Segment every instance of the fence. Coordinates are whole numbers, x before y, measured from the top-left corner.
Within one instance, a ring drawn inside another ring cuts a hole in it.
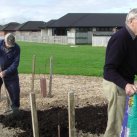
[[[92,46],[101,46],[106,47],[109,40],[111,36],[93,36],[92,39]]]
[[[43,43],[49,43],[62,44],[68,44],[68,40],[67,36],[44,36],[46,37],[42,37],[41,40]]]
[[[76,33],[75,35],[61,36],[34,36],[28,35],[30,36],[20,35],[16,35],[16,40],[21,41],[37,42],[44,43],[59,44],[75,44],[73,45],[78,44],[92,44],[94,46],[102,46],[106,47],[107,44],[110,38],[110,36],[96,36],[92,35],[92,33],[91,32],[85,33]]]
[[[38,36],[22,36],[24,35],[20,36],[16,35],[16,40],[21,41],[37,42],[43,43],[41,42],[46,43],[52,43],[55,44],[53,43],[58,44],[68,44],[68,40],[67,36],[42,36],[44,37]]]

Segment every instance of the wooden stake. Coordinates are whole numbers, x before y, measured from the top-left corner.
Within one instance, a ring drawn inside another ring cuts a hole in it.
[[[53,59],[51,55],[50,60],[50,75],[49,84],[49,88],[48,97],[52,97],[52,81],[53,69],[53,62],[52,61]]]
[[[46,78],[40,78],[40,85],[42,97],[46,97],[47,95],[47,91]]]
[[[0,102],[1,100],[1,88],[0,90]]]
[[[60,137],[61,136],[60,131],[60,112],[58,112],[58,137]]]
[[[31,111],[32,120],[33,132],[33,137],[39,137],[39,133],[38,124],[37,112],[36,107],[35,94],[36,93],[30,93],[30,97]]]
[[[68,109],[69,123],[69,137],[76,137],[75,134],[76,136],[75,123],[75,105],[74,96],[74,92],[69,92],[68,95]]]
[[[60,137],[60,125],[58,125],[58,137]]]
[[[32,79],[31,92],[34,92],[34,83],[35,71],[35,63],[36,57],[37,56],[33,55],[32,64]]]

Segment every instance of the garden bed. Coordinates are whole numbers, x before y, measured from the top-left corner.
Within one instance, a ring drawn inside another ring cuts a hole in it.
[[[44,76],[36,75],[35,78],[35,83],[34,87],[36,95],[36,100],[38,112],[38,116],[39,126],[40,137],[57,137],[58,130],[57,132],[58,125],[60,125],[61,133],[60,131],[61,137],[68,137],[68,125],[67,100],[67,96],[69,91],[74,91],[75,95],[75,102],[76,110],[75,108],[76,116],[76,124],[77,136],[82,137],[92,137],[92,135],[100,136],[104,133],[106,125],[107,117],[107,103],[103,96],[102,87],[102,78],[93,77],[87,76],[67,76],[55,75],[53,78],[52,95],[54,96],[51,98],[43,98],[40,91],[40,84],[39,79]],[[1,125],[0,127],[1,133],[3,137],[8,137],[8,133],[10,137],[32,137],[32,127],[31,120],[30,105],[29,94],[31,90],[31,75],[21,74],[20,76],[21,96],[21,100],[20,115],[16,117],[8,117],[3,115],[2,112],[6,107],[6,99],[4,91],[2,90],[0,106],[1,111],[0,120]],[[47,91],[48,89],[49,75],[46,75],[47,85]]]

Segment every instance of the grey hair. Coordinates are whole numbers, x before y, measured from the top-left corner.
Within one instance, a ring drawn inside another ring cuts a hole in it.
[[[126,17],[126,23],[127,23],[132,20],[136,18],[137,20],[137,8],[133,8],[135,9],[130,10]]]

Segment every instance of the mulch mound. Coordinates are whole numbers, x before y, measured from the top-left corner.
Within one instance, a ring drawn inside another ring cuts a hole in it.
[[[61,137],[68,137],[68,111],[66,107],[54,107],[47,110],[42,110],[44,111],[39,110],[38,113],[39,131],[40,137],[57,137],[58,135],[58,125],[60,125],[60,131]],[[76,127],[77,131],[81,130],[84,132],[90,132],[91,134],[95,134],[100,135],[98,134],[103,134],[105,130],[107,122],[107,105],[99,106],[90,106],[92,105],[81,108],[76,107],[75,111],[76,119],[75,117],[76,123]],[[25,132],[19,133],[17,131],[17,135],[14,137],[33,137],[32,127],[31,116],[31,112],[29,111],[20,110],[20,115],[16,116],[16,117],[0,115],[0,123],[1,123],[5,126],[3,127],[14,128],[18,128],[24,131]]]

